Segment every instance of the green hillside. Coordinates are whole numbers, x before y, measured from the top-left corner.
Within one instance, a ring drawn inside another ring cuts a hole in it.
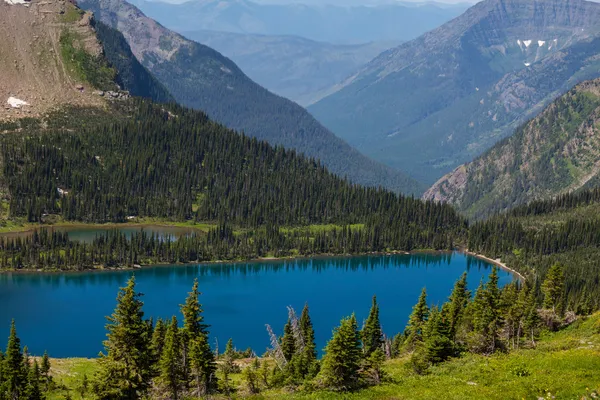
[[[600,169],[598,162],[600,154],[600,142],[597,134],[600,130],[600,80],[583,82],[555,101],[538,116],[516,130],[514,135],[496,145],[482,156],[447,175],[426,192],[424,198],[452,203],[458,209],[467,215],[477,219],[510,209],[534,200],[550,199],[558,195],[587,187],[597,186]]]

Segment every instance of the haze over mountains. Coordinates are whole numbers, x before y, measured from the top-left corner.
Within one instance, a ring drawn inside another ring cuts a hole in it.
[[[529,117],[536,114],[554,98],[583,80],[600,76],[600,61],[598,57],[600,22],[600,4],[578,0],[486,0],[474,6],[459,17],[420,37],[381,54],[360,71],[334,88],[334,93],[309,107],[309,111],[335,133],[374,158],[406,172],[422,181],[431,183],[460,164],[471,160],[501,139],[511,134],[517,126]]]
[[[267,141],[272,144],[291,148],[322,161],[330,170],[357,183],[372,186],[382,186],[407,193],[420,193],[423,187],[401,173],[367,158],[319,124],[306,110],[290,101],[271,93],[248,78],[233,62],[212,49],[189,40],[165,28],[145,15],[135,7],[121,0],[84,0],[79,3],[84,8],[93,11],[97,18],[105,24],[122,32],[134,55],[168,90],[180,104],[204,111],[213,119],[248,135]]]
[[[134,0],[132,3],[141,9],[147,16],[156,20],[165,26],[178,32],[185,32],[199,30],[210,30],[236,33],[270,35],[289,35],[298,36],[317,41],[341,44],[360,44],[372,41],[406,41],[424,33],[459,15],[466,9],[466,5],[442,6],[434,3],[408,4],[393,2],[382,3],[375,6],[356,5],[350,6],[331,5],[326,3],[315,5],[300,4],[301,2],[285,4],[261,4],[248,0],[196,0],[177,5],[143,0]]]

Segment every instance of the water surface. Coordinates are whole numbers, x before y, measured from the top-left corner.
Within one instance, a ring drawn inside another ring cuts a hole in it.
[[[390,336],[404,329],[411,310],[423,287],[427,287],[430,304],[440,304],[446,300],[456,280],[467,270],[469,287],[472,291],[492,271],[489,264],[473,257],[456,253],[382,256],[369,256],[229,264],[151,267],[135,271],[116,271],[61,274],[0,274],[0,348],[4,348],[11,318],[15,318],[22,342],[34,354],[40,354],[47,349],[52,357],[95,357],[102,348],[102,342],[105,338],[105,318],[115,307],[118,288],[124,286],[131,274],[135,273],[139,291],[144,293],[146,316],[169,318],[176,313],[180,319],[179,305],[183,303],[195,278],[199,279],[206,321],[211,327],[211,341],[214,346],[217,340],[222,351],[228,338],[232,337],[237,348],[251,347],[261,355],[269,344],[264,324],[271,324],[276,333],[280,334],[287,317],[286,306],[290,305],[300,312],[305,303],[309,304],[315,329],[318,348],[323,348],[340,319],[355,312],[360,323],[368,316],[372,295],[377,295],[380,305],[383,330]],[[503,285],[514,279],[508,272],[500,271],[500,281]]]

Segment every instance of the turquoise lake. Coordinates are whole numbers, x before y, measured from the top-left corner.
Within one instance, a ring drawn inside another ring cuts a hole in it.
[[[150,267],[134,271],[114,271],[59,274],[0,274],[0,349],[5,347],[4,338],[8,336],[10,320],[15,318],[22,344],[28,346],[31,353],[39,355],[46,349],[52,357],[94,357],[103,349],[102,342],[105,338],[106,317],[114,308],[119,287],[124,286],[130,275],[135,274],[139,290],[144,296],[146,317],[170,318],[174,313],[180,318],[179,309],[191,288],[195,277],[199,280],[206,323],[211,325],[211,341],[222,349],[230,336],[238,349],[252,348],[261,355],[270,343],[264,324],[270,324],[277,334],[281,333],[287,317],[286,305],[294,307],[298,313],[307,302],[315,328],[318,349],[323,348],[340,319],[355,312],[360,323],[368,316],[372,295],[377,295],[380,306],[383,329],[389,337],[403,330],[411,310],[423,287],[427,288],[430,304],[442,304],[449,295],[455,281],[467,270],[469,289],[474,290],[491,272],[491,264],[461,253],[380,256],[369,256],[229,264]],[[512,274],[500,270],[500,281],[503,286],[513,280]]]

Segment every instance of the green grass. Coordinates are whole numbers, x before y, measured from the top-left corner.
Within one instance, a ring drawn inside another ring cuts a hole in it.
[[[286,389],[268,390],[252,398],[257,399],[312,399],[316,400],[337,399],[359,400],[366,399],[412,400],[429,399],[461,400],[466,399],[566,399],[591,399],[600,392],[600,313],[585,320],[579,321],[563,331],[546,335],[538,341],[536,348],[519,350],[508,354],[500,354],[488,357],[469,354],[432,368],[426,376],[415,375],[409,366],[407,357],[389,361],[385,367],[389,380],[378,386],[351,393],[337,393],[324,391],[292,393]],[[69,359],[53,361],[53,373],[57,382],[66,385],[74,394],[84,373],[91,377],[97,367],[94,360]],[[231,380],[240,388],[234,398],[244,398],[243,382],[240,374],[235,374]],[[49,395],[49,400],[61,399],[65,391],[57,390]],[[216,395],[214,399],[225,398]]]

